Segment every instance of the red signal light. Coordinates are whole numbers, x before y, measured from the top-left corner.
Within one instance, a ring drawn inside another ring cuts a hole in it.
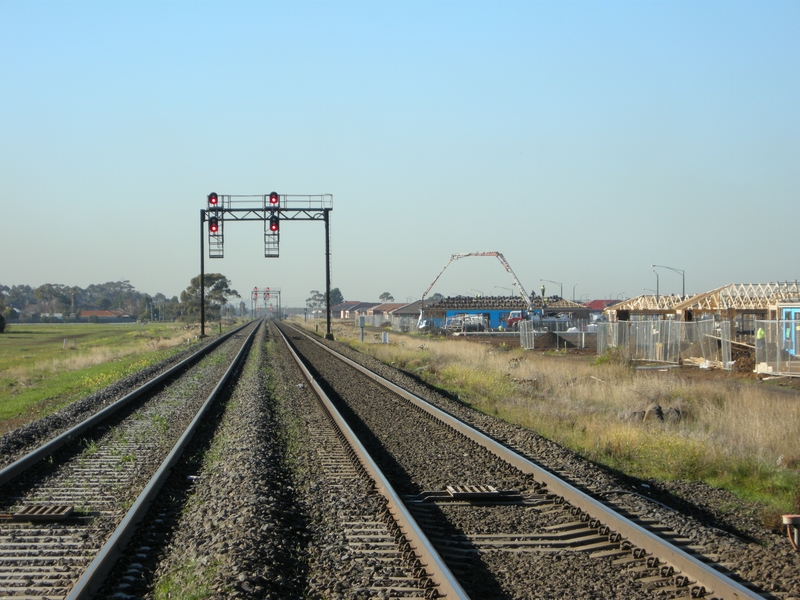
[[[269,202],[271,206],[275,207],[279,204],[280,200],[279,196],[277,192],[271,192],[269,195]]]
[[[218,203],[218,194],[216,193],[212,193],[208,195],[208,203],[210,207],[217,207]]]
[[[217,233],[219,230],[219,222],[217,217],[210,217],[209,220],[209,232],[212,233]]]
[[[279,218],[277,215],[273,214],[274,215],[270,217],[270,225],[269,227],[271,232],[278,232],[279,230]]]

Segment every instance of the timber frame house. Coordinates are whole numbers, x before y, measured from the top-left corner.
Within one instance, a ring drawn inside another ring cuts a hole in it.
[[[635,315],[648,315],[687,321],[691,321],[702,315],[712,314],[732,322],[738,315],[751,315],[760,320],[778,320],[777,304],[800,302],[800,283],[796,281],[761,284],[731,284],[689,297],[644,295],[615,304],[604,311],[609,321],[624,321]]]

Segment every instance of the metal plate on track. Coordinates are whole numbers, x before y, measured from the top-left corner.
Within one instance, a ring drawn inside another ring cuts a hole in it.
[[[448,485],[444,490],[423,492],[415,496],[406,497],[407,501],[414,503],[425,502],[446,502],[491,503],[518,503],[524,501],[518,490],[498,490],[494,487],[489,485]]]
[[[486,485],[470,485],[454,486],[448,485],[445,490],[455,499],[474,500],[478,499],[485,500],[499,496],[498,490],[492,486]]]
[[[11,515],[12,520],[17,521],[55,521],[64,519],[72,514],[74,507],[70,505],[30,505],[22,508]]]

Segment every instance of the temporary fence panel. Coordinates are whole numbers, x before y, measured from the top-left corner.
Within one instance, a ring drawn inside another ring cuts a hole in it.
[[[731,370],[733,366],[732,355],[732,347],[731,342],[732,338],[731,323],[728,321],[722,321],[720,324],[720,349],[722,357],[723,368],[726,370]]]
[[[640,361],[674,363],[686,362],[698,364],[707,363],[717,363],[724,369],[731,369],[731,349],[730,322],[717,323],[712,319],[689,322],[669,320],[656,320],[622,321],[598,324],[597,345],[598,354],[603,354],[611,348],[618,348],[623,358],[630,360]]]
[[[418,317],[404,316],[391,316],[392,330],[394,331],[405,332],[409,332],[415,329],[418,322]]]
[[[356,326],[360,326],[361,319],[363,319],[364,326],[375,327],[380,327],[387,319],[382,315],[360,315],[355,317],[355,322]]]
[[[800,333],[800,320],[781,320],[777,321],[755,321],[756,333],[755,373],[800,376]]]
[[[526,350],[533,350],[535,346],[535,329],[534,324],[530,321],[519,321],[520,347]]]

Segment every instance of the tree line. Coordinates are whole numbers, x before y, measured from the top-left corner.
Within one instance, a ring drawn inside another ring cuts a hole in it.
[[[81,320],[81,314],[87,311],[116,309],[125,315],[138,320],[199,321],[200,311],[200,275],[191,279],[189,286],[178,296],[168,297],[162,293],[152,295],[138,291],[128,280],[89,285],[85,288],[60,284],[44,284],[35,288],[27,285],[0,286],[0,332],[7,322],[68,322]],[[222,315],[239,316],[245,314],[247,309],[243,301],[234,306],[230,301],[241,296],[231,288],[229,279],[218,272],[204,275],[207,320],[218,320]]]
[[[161,292],[152,295],[138,291],[128,280],[89,285],[85,288],[49,283],[36,287],[25,285],[0,285],[0,334],[8,322],[75,322],[88,319],[81,316],[87,311],[102,310],[115,310],[133,319],[145,321],[153,320],[197,322],[200,317],[200,276],[190,279],[190,284],[180,295],[169,298]],[[222,274],[213,273],[204,275],[204,288],[206,321],[217,321],[223,316],[245,316],[249,310],[236,290],[231,289],[229,279]],[[312,310],[325,308],[325,294],[313,289],[305,305]],[[331,307],[344,302],[344,296],[338,287],[330,290]],[[395,299],[388,291],[379,296],[381,302],[391,302]],[[235,305],[231,303],[234,298],[241,299]]]

